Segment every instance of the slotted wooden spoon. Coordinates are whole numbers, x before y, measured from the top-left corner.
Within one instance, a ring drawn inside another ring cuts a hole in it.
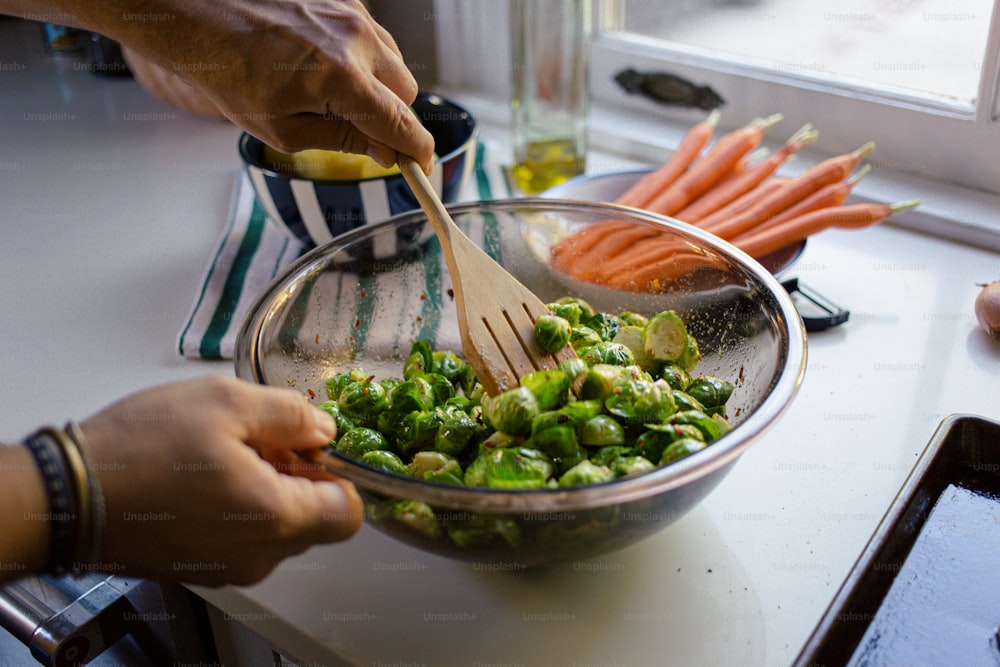
[[[513,277],[458,228],[420,167],[411,157],[399,155],[398,163],[402,173],[431,224],[440,242],[452,282],[464,354],[488,393],[493,395],[518,386],[520,378],[536,370],[555,369],[560,361],[576,355],[569,345],[554,355],[543,350],[534,339],[534,321],[548,312],[544,303],[533,293]]]

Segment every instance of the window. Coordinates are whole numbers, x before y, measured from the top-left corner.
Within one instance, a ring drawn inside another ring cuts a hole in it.
[[[792,0],[594,0],[595,12],[591,83],[597,147],[624,146],[633,153],[641,143],[639,132],[656,144],[648,128],[662,128],[668,145],[677,140],[677,131],[705,115],[702,111],[665,106],[625,92],[614,81],[615,74],[630,67],[643,72],[668,72],[713,89],[724,98],[723,129],[738,126],[759,115],[781,112],[785,119],[773,132],[778,140],[809,121],[821,134],[812,149],[818,155],[846,152],[874,139],[878,147],[869,159],[874,171],[864,182],[918,180],[921,193],[927,190],[923,179],[963,186],[961,199],[991,208],[984,224],[994,240],[965,239],[998,247],[996,214],[1000,191],[1000,126],[997,102],[1000,67],[1000,21],[993,18],[1000,0],[818,0],[808,3]],[[439,75],[442,85],[499,97],[508,94],[507,2],[435,0]],[[938,217],[948,217],[955,199],[940,198]],[[932,214],[933,202],[923,197],[922,214]],[[638,151],[635,155],[648,160],[653,153]]]

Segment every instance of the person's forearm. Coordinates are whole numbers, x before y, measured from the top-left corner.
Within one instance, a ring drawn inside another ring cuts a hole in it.
[[[40,571],[44,563],[49,541],[48,503],[41,475],[31,453],[22,445],[0,445],[0,547],[0,583],[25,576]]]

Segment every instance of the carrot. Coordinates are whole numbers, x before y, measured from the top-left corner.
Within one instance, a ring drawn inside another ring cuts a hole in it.
[[[897,213],[919,205],[919,200],[911,200],[891,205],[881,204],[859,204],[830,207],[815,210],[753,234],[748,234],[735,244],[746,253],[758,258],[803,240],[809,236],[830,227],[853,229],[861,228],[880,222]]]
[[[604,281],[608,281],[617,274],[627,273],[644,264],[655,259],[665,251],[670,250],[676,252],[682,250],[691,250],[682,241],[672,235],[662,234],[661,236],[643,239],[626,250],[602,262],[594,273],[594,277]]]
[[[773,173],[803,146],[815,141],[818,133],[808,124],[794,133],[779,149],[734,177],[729,178],[708,191],[675,214],[676,218],[690,223],[694,223],[724,206],[757,186]]]
[[[587,252],[586,261],[577,261],[568,273],[573,276],[585,280],[597,274],[604,263],[608,258],[614,258],[629,250],[634,244],[645,239],[663,236],[662,232],[651,225],[633,224],[630,228],[617,230],[605,237]]]
[[[667,248],[655,259],[626,272],[621,272],[610,278],[606,283],[612,286],[633,291],[648,292],[663,292],[673,283],[703,269],[710,268],[718,268],[720,264],[718,257],[697,252],[689,249],[679,250],[676,245],[672,248]]]
[[[636,223],[620,220],[609,220],[584,227],[557,242],[550,249],[554,264],[558,268],[565,270],[586,253],[606,236],[620,229],[630,227]]]
[[[773,176],[766,179],[758,186],[707,216],[697,222],[699,227],[704,227],[715,221],[724,220],[744,211],[755,205],[766,197],[771,195],[775,190],[789,181],[790,179],[783,177]]]
[[[842,205],[846,200],[855,184],[871,170],[870,165],[864,165],[855,175],[846,180],[825,186],[789,208],[741,235],[736,236],[733,240],[758,232],[809,212],[823,208]]]
[[[829,158],[777,188],[752,206],[731,217],[720,219],[714,214],[700,221],[699,226],[723,238],[732,238],[771,218],[825,186],[845,179],[857,165],[874,147],[873,142],[869,142],[853,152]]]
[[[781,120],[781,114],[775,114],[766,118],[758,119],[743,127],[733,131],[722,137],[712,149],[644,206],[648,210],[665,215],[673,215],[699,196],[714,186],[735,165],[748,153],[757,147],[769,128]]]
[[[707,118],[691,127],[685,134],[677,148],[661,166],[645,175],[614,200],[616,204],[643,208],[659,192],[681,175],[698,156],[711,139],[722,113],[714,109]]]

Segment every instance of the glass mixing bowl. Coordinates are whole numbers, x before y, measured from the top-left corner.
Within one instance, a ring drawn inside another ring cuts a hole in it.
[[[580,559],[618,549],[651,535],[685,514],[715,488],[739,458],[788,408],[801,384],[806,362],[805,332],[790,297],[767,269],[729,244],[684,223],[611,205],[538,198],[453,204],[447,207],[458,225],[499,263],[546,302],[568,295],[584,298],[597,309],[616,313],[628,310],[650,315],[671,308],[679,313],[698,342],[703,357],[692,375],[711,374],[737,384],[727,407],[733,429],[701,451],[652,472],[589,486],[539,490],[507,490],[450,486],[380,472],[332,451],[321,459],[330,470],[356,484],[366,503],[366,520],[380,530],[410,545],[454,558],[524,567]],[[302,256],[268,286],[249,309],[238,336],[235,358],[237,376],[260,384],[296,388],[317,403],[325,400],[325,380],[335,374],[359,367],[377,378],[399,377],[413,340],[427,337],[435,348],[461,352],[452,287],[439,244],[423,213],[413,212],[349,232]],[[624,291],[573,279],[551,266],[550,246],[577,229],[614,219],[654,226],[703,258],[687,275],[666,283],[659,292]]]

